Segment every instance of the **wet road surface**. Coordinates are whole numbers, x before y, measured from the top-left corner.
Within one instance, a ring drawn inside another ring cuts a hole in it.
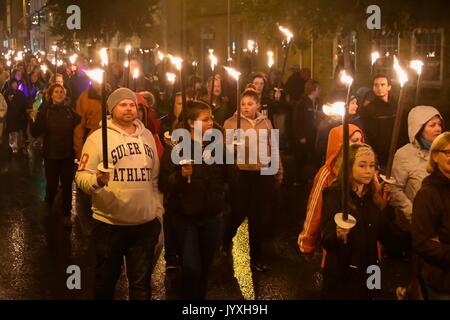
[[[0,299],[92,299],[95,258],[90,242],[91,218],[87,212],[77,208],[75,190],[73,196],[74,209],[72,216],[73,228],[65,228],[57,208],[59,203],[58,198],[51,214],[44,204],[45,188],[41,156],[33,149],[28,156],[12,156],[2,148],[0,155]],[[306,262],[299,253],[296,242],[302,219],[304,191],[300,188],[282,187],[280,194],[280,204],[272,216],[270,237],[266,242],[265,248],[269,271],[252,273],[249,266],[249,255],[247,225],[243,224],[234,240],[233,257],[224,257],[217,254],[212,267],[208,295],[208,299],[268,299],[272,300],[287,299],[293,300],[320,299],[320,267],[321,255],[317,253],[312,262]],[[395,287],[407,284],[411,273],[409,264],[387,258],[382,265],[382,289],[377,293],[380,299],[395,299]],[[162,253],[157,263],[152,278],[153,300],[175,299],[173,289],[176,285],[176,275],[166,275],[165,264]],[[66,270],[69,265],[79,265],[81,272],[81,290],[68,290],[66,283],[68,276]],[[116,299],[127,299],[127,285],[126,278],[123,272],[116,289]]]

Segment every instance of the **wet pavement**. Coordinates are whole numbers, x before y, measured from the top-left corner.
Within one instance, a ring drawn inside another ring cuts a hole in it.
[[[49,213],[43,202],[45,194],[45,180],[43,176],[42,159],[35,150],[31,150],[27,156],[22,155],[14,156],[2,149],[0,155],[0,299],[92,299],[95,259],[90,240],[91,220],[87,212],[77,208],[75,187],[74,192],[73,229],[65,228],[57,208],[59,203],[57,198],[53,211]],[[217,255],[212,266],[208,295],[208,299],[227,300],[255,299],[286,300],[320,299],[321,274],[320,269],[321,254],[316,254],[312,262],[306,262],[299,253],[296,242],[302,220],[305,192],[302,188],[284,187],[280,191],[279,204],[273,214],[270,226],[270,235],[264,248],[267,256],[268,271],[252,273],[249,266],[249,255],[247,225],[243,224],[234,240],[233,257],[228,258]],[[382,287],[377,296],[381,299],[395,299],[395,287],[408,284],[411,273],[409,264],[387,258],[382,265]],[[165,264],[162,253],[157,263],[152,278],[153,300],[175,299],[173,288],[176,284],[176,275],[166,275]],[[69,265],[79,265],[81,272],[81,290],[68,290],[66,283],[68,276],[66,270]],[[123,272],[116,289],[116,299],[127,299],[127,285],[126,278]],[[286,165],[287,173],[290,165]]]

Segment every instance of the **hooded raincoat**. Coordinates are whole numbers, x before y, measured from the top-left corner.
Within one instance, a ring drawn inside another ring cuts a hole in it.
[[[304,223],[303,229],[298,238],[298,244],[301,252],[307,254],[314,253],[321,226],[322,214],[322,193],[324,189],[330,187],[337,174],[337,160],[343,145],[343,134],[342,125],[331,129],[329,134],[326,161],[325,165],[320,168],[314,179],[313,186],[310,193],[308,201],[306,216]],[[350,124],[349,127],[349,133],[351,137],[357,130],[364,137],[363,133],[357,126]]]
[[[394,158],[392,172],[392,177],[396,180],[396,184],[392,186],[390,198],[390,205],[396,209],[396,221],[398,226],[404,231],[409,231],[412,217],[413,202],[416,195],[422,184],[423,179],[428,176],[426,167],[429,157],[429,150],[426,149],[419,143],[417,135],[427,122],[437,115],[442,119],[442,117],[438,110],[430,106],[417,106],[411,110],[408,116],[408,134],[410,143],[397,150]]]

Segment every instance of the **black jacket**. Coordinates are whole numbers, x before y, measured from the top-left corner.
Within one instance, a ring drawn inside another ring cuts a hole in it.
[[[6,101],[8,105],[8,111],[6,115],[6,124],[7,132],[13,132],[25,129],[27,126],[27,109],[29,105],[28,101],[25,95],[22,91],[18,90],[8,89],[4,95]]]
[[[57,160],[58,159],[65,159],[74,157],[73,138],[74,127],[80,122],[80,116],[75,113],[69,106],[61,105],[56,105],[50,104],[40,108],[35,122],[30,122],[30,126],[31,134],[36,138],[42,135],[44,136],[43,147],[43,154],[44,158]]]
[[[198,216],[213,215],[221,213],[225,206],[225,201],[226,183],[237,171],[234,166],[222,164],[206,164],[203,159],[201,164],[194,164],[190,185],[187,179],[181,175],[181,166],[173,163],[171,158],[172,146],[167,146],[163,156],[159,178],[159,187],[165,196],[165,209],[176,214],[180,214],[190,216]],[[192,142],[192,157],[194,157],[193,149],[196,142]],[[202,152],[205,157],[204,149],[202,147]]]
[[[418,192],[414,200],[412,220],[412,230],[413,248],[419,256],[421,261],[421,274],[427,285],[438,291],[450,293],[450,179],[446,177],[438,170],[423,180],[421,189]]]
[[[286,94],[290,96],[291,101],[297,101],[300,99],[304,92],[305,86],[305,81],[302,76],[300,72],[294,72],[287,80],[285,86]]]
[[[303,138],[306,138],[307,142],[306,143],[308,148],[313,148],[315,143],[316,135],[316,110],[313,102],[307,95],[303,95],[299,101],[293,105],[292,123],[293,133],[293,137],[298,141]]]
[[[379,163],[384,167],[387,163],[390,147],[396,112],[396,105],[390,102],[386,102],[378,98],[375,99],[364,108],[362,110],[362,120],[364,127],[364,131],[366,139],[366,143],[370,144],[373,148],[378,158]],[[407,120],[403,118],[403,122]]]
[[[90,79],[86,76],[88,75],[82,75],[82,76],[77,73],[73,74],[68,81],[68,85],[71,98],[71,106],[74,108],[76,105],[78,99],[82,92],[88,89],[90,84]]]
[[[375,204],[372,198],[373,194],[370,190],[361,198],[352,191],[350,192],[352,201],[356,207],[351,210],[351,215],[356,218],[356,224],[350,231],[348,235],[346,244],[337,238],[336,229],[336,225],[334,218],[336,213],[341,212],[341,187],[334,185],[323,192],[322,224],[322,238],[323,246],[327,253],[323,275],[323,290],[324,298],[331,299],[367,299],[371,298],[372,294],[367,288],[366,281],[369,276],[366,272],[368,266],[379,264],[378,260],[377,241],[379,237],[381,211]]]

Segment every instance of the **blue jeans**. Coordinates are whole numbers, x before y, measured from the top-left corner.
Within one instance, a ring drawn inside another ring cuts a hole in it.
[[[181,264],[182,268],[181,283],[181,299],[205,299],[207,291],[208,277],[209,270],[220,238],[220,234],[222,219],[221,213],[216,215],[203,217],[189,217],[177,215],[178,225],[180,232]]]

